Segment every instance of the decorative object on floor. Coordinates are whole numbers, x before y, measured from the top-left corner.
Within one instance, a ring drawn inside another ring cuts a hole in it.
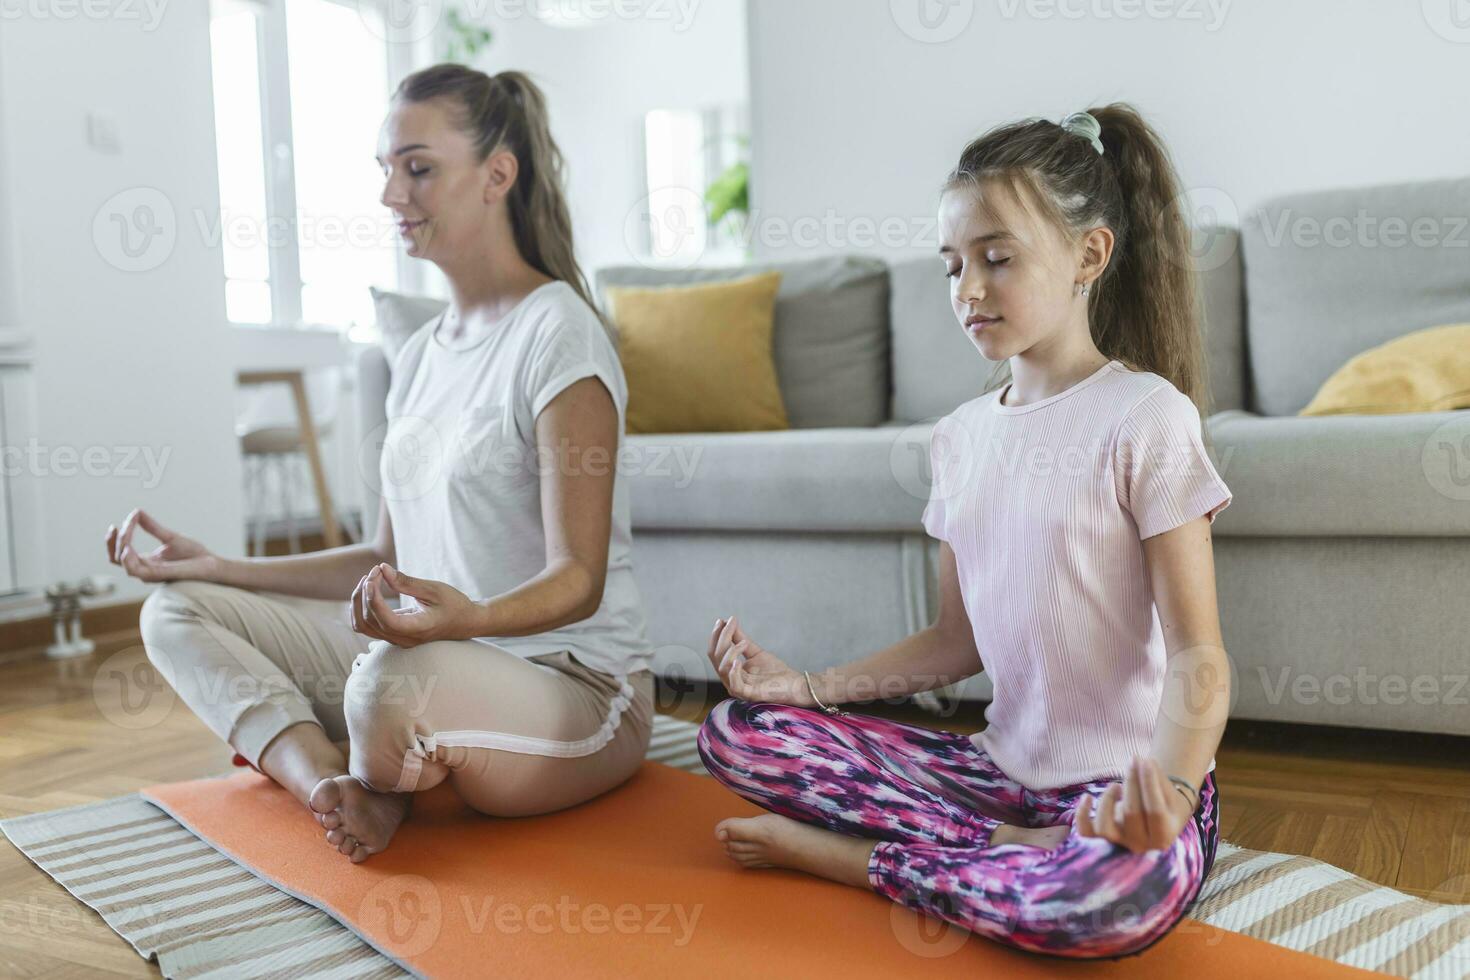
[[[1470,324],[1452,324],[1411,332],[1357,354],[1331,375],[1299,415],[1386,414],[1436,412],[1470,408]]]
[[[50,603],[53,622],[53,643],[45,649],[47,656],[56,659],[84,656],[93,652],[95,644],[81,635],[81,598],[109,594],[116,588],[111,580],[101,576],[94,576],[76,583],[58,582],[46,588],[45,595]]]

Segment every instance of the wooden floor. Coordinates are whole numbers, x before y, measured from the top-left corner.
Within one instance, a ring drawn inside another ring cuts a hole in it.
[[[1223,837],[1244,847],[1311,855],[1406,892],[1443,901],[1470,900],[1470,740],[1233,722],[1217,757],[1217,778],[1221,788]],[[155,677],[145,659],[136,632],[124,631],[96,638],[100,649],[91,657],[62,663],[37,660],[0,664],[0,816],[8,817],[120,796],[158,782],[182,780],[230,771],[229,753]],[[157,976],[156,968],[142,960],[96,916],[38,870],[7,842],[0,843],[0,977]],[[865,711],[966,733],[984,725],[977,705],[945,719],[933,719],[914,708],[879,705]],[[698,721],[720,694],[699,689],[678,697],[661,690],[661,710]]]

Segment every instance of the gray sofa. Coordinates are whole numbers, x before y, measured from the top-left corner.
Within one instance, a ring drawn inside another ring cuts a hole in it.
[[[1470,320],[1470,179],[1295,195],[1271,201],[1231,228],[1204,229],[1199,255],[1212,400],[1206,423],[1213,459],[1235,498],[1213,526],[1222,631],[1235,673],[1232,717],[1470,735],[1470,412],[1297,418],[1324,379],[1354,354],[1414,329]],[[1005,366],[984,362],[955,324],[937,257],[887,264],[870,258],[840,256],[729,269],[659,270],[635,266],[602,269],[595,279],[599,295],[609,286],[679,284],[781,269],[773,350],[793,429],[776,432],[629,436],[636,570],[661,673],[714,678],[703,654],[715,617],[737,613],[750,634],[800,668],[820,668],[867,654],[924,626],[935,616],[937,546],[919,526],[928,486],[927,443],[933,420],[997,382]],[[358,363],[363,433],[381,424],[388,368],[375,349]],[[990,683],[982,673],[946,693],[988,700]],[[1393,234],[1390,218],[1434,235]],[[1362,230],[1365,211],[1381,225],[1377,234]],[[1330,232],[1360,218],[1346,237]]]

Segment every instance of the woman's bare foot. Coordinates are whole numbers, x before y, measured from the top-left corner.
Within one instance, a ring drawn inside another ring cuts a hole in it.
[[[379,793],[371,790],[351,775],[339,775],[321,780],[310,794],[309,805],[326,831],[326,841],[357,864],[384,850],[407,814],[411,803],[411,793]]]
[[[990,841],[992,846],[1000,846],[1006,844],[1018,844],[1051,850],[1056,848],[1066,841],[1072,826],[1066,823],[1047,827],[1029,828],[1003,824],[993,832]]]
[[[797,821],[781,815],[768,813],[748,818],[729,818],[716,824],[715,835],[725,846],[727,855],[745,868],[785,868],[801,871],[850,885],[868,887],[867,869],[869,858],[878,841],[848,836]]]

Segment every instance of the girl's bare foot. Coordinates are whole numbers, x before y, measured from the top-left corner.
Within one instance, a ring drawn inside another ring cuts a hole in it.
[[[843,883],[864,887],[868,887],[867,870],[868,860],[878,841],[848,836],[797,821],[781,815],[768,813],[748,818],[729,818],[716,824],[715,835],[725,846],[727,855],[745,868],[785,868],[801,871]]]
[[[357,864],[384,850],[407,814],[411,803],[411,793],[379,793],[371,790],[351,775],[339,775],[321,780],[310,794],[309,805],[326,831],[326,841]]]

